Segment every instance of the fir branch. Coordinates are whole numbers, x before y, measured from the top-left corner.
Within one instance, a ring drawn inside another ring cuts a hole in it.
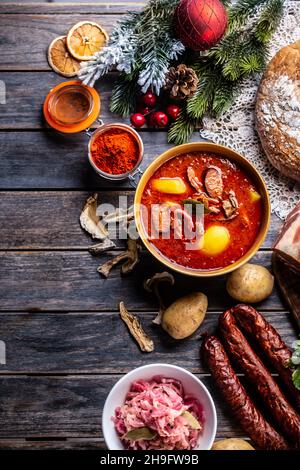
[[[142,11],[129,13],[125,18],[118,22],[116,27],[111,34],[109,42],[89,63],[83,63],[78,77],[86,84],[93,85],[96,80],[115,68],[120,71],[129,74],[139,69],[138,81],[144,93],[149,87],[158,94],[165,82],[165,76],[171,61],[177,59],[184,50],[182,43],[172,37],[172,21],[174,10],[180,0],[150,0]]]
[[[227,110],[232,103],[237,91],[238,87],[237,83],[233,84],[229,81],[224,79],[225,80],[220,80],[218,87],[215,90],[211,108],[211,113],[217,117],[221,114]]]
[[[127,116],[135,110],[138,88],[136,77],[132,76],[129,78],[126,74],[121,74],[118,78],[115,84],[111,95],[110,104],[110,111],[117,114],[121,116]]]
[[[256,13],[261,5],[265,4],[269,0],[238,0],[228,11],[228,25],[227,32],[231,32],[240,28],[243,27],[249,18],[251,16]]]
[[[210,63],[205,63],[202,68],[198,65],[198,71],[199,83],[198,88],[195,94],[188,100],[187,105],[187,111],[188,115],[192,118],[201,119],[205,113],[211,108],[213,101],[214,97],[215,89],[218,84],[219,80],[219,76],[216,72],[215,67]]]
[[[185,108],[182,108],[179,116],[176,120],[170,127],[168,133],[168,142],[173,143],[179,145],[188,141],[192,135],[195,130],[199,127],[200,122],[198,119],[194,119],[189,116],[188,115]]]
[[[277,28],[280,22],[283,12],[284,0],[270,0],[261,14],[255,26],[254,30],[254,34],[257,40],[262,43],[266,43],[270,40]]]
[[[142,63],[141,71],[139,77],[138,82],[141,87],[142,92],[146,92],[150,88],[158,95],[160,90],[165,83],[165,78],[171,60],[176,60],[180,54],[184,52],[184,47],[181,42],[172,38],[171,35],[172,17],[174,9],[179,0],[152,0],[146,8],[145,13],[141,20],[139,27],[144,33],[139,35],[139,52]]]

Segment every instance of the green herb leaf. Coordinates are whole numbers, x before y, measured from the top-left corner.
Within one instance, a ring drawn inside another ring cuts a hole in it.
[[[299,367],[293,372],[292,377],[293,383],[296,389],[300,390],[300,367]]]
[[[197,419],[189,412],[188,411],[184,411],[181,416],[186,419],[186,420],[192,429],[199,430],[201,429],[201,425]]]
[[[152,430],[146,427],[142,427],[140,428],[134,429],[128,432],[122,436],[122,439],[130,440],[134,441],[145,440],[150,440],[156,437],[156,433]]]
[[[292,364],[297,366],[300,365],[300,349],[296,349],[293,353],[291,357],[291,360]]]
[[[204,214],[206,214],[211,213],[211,209],[210,211],[209,207],[205,206],[205,204],[203,204],[203,202],[193,199],[184,199],[183,201],[182,199],[182,204],[201,205],[203,206],[204,210]]]

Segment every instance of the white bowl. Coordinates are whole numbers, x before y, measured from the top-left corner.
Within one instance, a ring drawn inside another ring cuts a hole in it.
[[[184,369],[175,365],[163,364],[150,364],[135,369],[123,376],[114,386],[110,392],[105,402],[102,417],[102,427],[105,441],[109,450],[125,450],[116,432],[112,418],[117,407],[123,405],[127,394],[133,382],[137,380],[148,380],[155,376],[160,376],[173,378],[179,380],[183,385],[185,393],[194,397],[202,404],[204,412],[204,430],[199,439],[197,450],[209,450],[214,442],[217,425],[217,417],[214,403],[208,390],[196,376]]]

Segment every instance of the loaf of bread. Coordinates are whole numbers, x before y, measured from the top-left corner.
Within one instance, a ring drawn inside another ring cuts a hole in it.
[[[276,168],[283,174],[300,182],[300,40],[281,49],[272,59],[264,73],[258,90],[256,104],[256,125],[258,133],[260,137],[262,146],[270,162]]]

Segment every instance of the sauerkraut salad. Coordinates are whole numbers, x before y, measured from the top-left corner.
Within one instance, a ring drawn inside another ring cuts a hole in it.
[[[181,381],[172,378],[154,377],[149,381],[138,380],[132,383],[130,390],[126,397],[125,402],[121,407],[116,407],[114,421],[116,430],[125,448],[133,450],[153,450],[162,449],[167,450],[192,449],[196,447],[199,437],[203,431],[204,421],[203,408],[197,399],[185,394]]]

